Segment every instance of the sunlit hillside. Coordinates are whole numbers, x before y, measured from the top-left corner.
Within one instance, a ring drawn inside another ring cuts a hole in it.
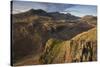
[[[89,61],[96,61],[97,59],[97,39],[96,35],[97,33],[96,28],[94,28],[92,29],[87,31],[80,34],[79,34],[71,39],[72,40],[65,41],[53,39],[49,39],[46,44],[44,52],[41,57],[40,60],[41,58],[41,63],[45,64],[58,63],[73,62],[79,62],[86,61],[84,62]]]

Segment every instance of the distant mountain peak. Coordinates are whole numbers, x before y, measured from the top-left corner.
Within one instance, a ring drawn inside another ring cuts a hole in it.
[[[37,13],[45,13],[47,12],[41,9],[36,9],[38,10],[34,9],[30,9],[28,12]]]
[[[67,13],[67,15],[71,16],[72,14],[71,13]]]
[[[31,9],[27,12],[33,12],[34,10],[35,9]]]

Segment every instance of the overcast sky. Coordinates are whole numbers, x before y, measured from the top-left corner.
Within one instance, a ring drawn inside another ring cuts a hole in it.
[[[53,3],[48,3],[40,2],[26,1],[13,1],[13,11],[11,12],[16,13],[23,12],[27,11],[31,9],[42,9],[48,12],[57,12],[66,13],[70,13],[77,16],[91,15],[97,16],[97,6],[91,5],[85,5],[71,4],[67,4]]]

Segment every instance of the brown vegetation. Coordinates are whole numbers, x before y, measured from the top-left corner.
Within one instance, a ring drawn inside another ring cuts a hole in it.
[[[83,18],[77,17],[72,15],[68,13],[69,14],[60,14],[59,12],[57,13],[48,13],[42,10],[35,10],[33,9],[23,13],[17,14],[12,15],[12,60],[14,65],[22,65],[39,64],[48,64],[57,63],[74,62],[92,61],[96,61],[97,59],[97,48],[96,29],[96,25],[97,19],[93,19],[94,17],[92,19],[90,18],[85,17],[85,19]],[[90,22],[94,21],[93,22],[93,23]],[[55,16],[55,20],[54,18]]]

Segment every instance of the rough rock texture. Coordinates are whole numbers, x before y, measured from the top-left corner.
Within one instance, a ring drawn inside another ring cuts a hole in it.
[[[71,49],[70,48],[71,52],[71,55],[73,59],[72,58],[72,62],[76,62],[89,61],[96,61],[97,59],[97,43],[96,32],[96,28],[93,29],[88,31],[78,35],[78,36],[75,37],[70,41],[70,45]]]
[[[81,62],[92,61],[96,61],[97,59],[97,47],[96,28],[94,28],[86,32],[84,32],[71,39],[72,40],[65,41],[53,39],[49,39],[47,43],[46,44],[45,49],[43,54],[42,54],[40,59],[41,63],[46,64],[58,63],[62,63],[67,62],[67,63],[72,62]]]

